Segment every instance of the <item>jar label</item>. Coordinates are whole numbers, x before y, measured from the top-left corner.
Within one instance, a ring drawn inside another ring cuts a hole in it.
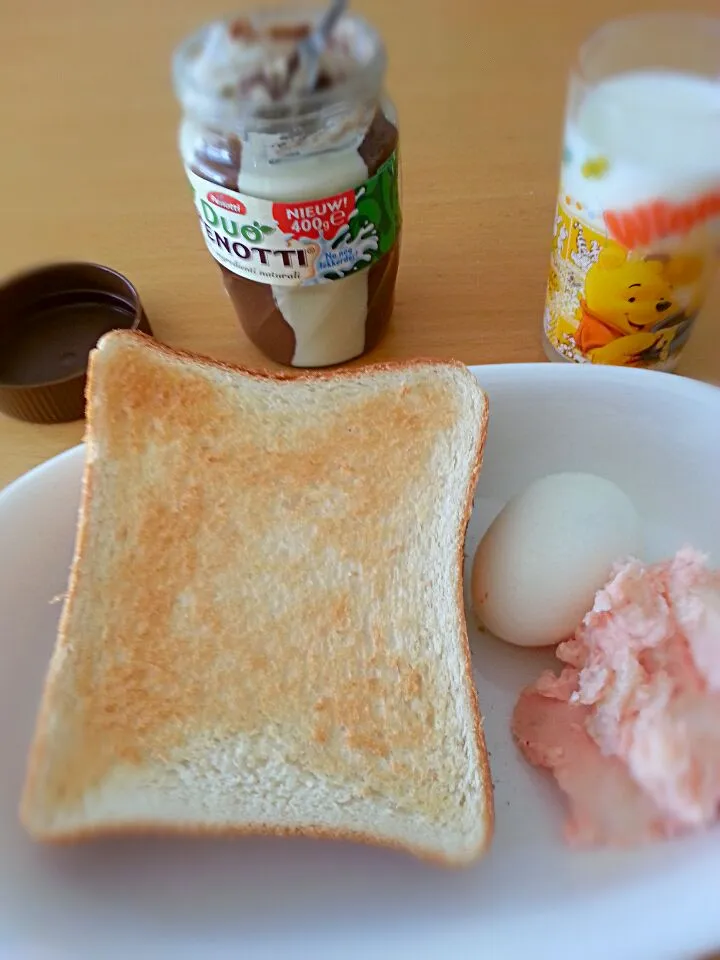
[[[186,167],[186,173],[193,189],[195,206],[199,216],[203,237],[210,253],[222,266],[243,277],[263,283],[290,286],[306,286],[338,280],[371,266],[391,249],[396,241],[400,223],[397,156],[394,152],[374,175],[356,188],[321,199],[276,203],[217,186]]]
[[[608,176],[610,164],[603,156],[587,159],[575,172],[567,169],[573,158],[566,155],[556,214],[543,328],[550,344],[563,358],[577,362],[669,369],[674,366],[702,306],[717,262],[720,192],[709,192],[678,202],[657,198],[634,205],[625,203],[616,208],[607,202],[598,204],[594,183]]]

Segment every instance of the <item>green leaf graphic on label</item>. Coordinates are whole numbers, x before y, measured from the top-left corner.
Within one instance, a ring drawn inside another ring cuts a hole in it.
[[[338,278],[367,268],[389,252],[397,240],[400,223],[399,202],[397,184],[397,159],[394,153],[378,170],[376,174],[355,190],[355,208],[348,221],[346,230],[331,243],[331,250],[345,265],[342,273],[338,272]],[[323,278],[335,280],[335,271],[323,269]],[[351,249],[355,251],[355,262],[348,256]]]
[[[393,230],[380,234],[379,247],[382,254],[387,253],[392,248],[395,238],[395,234]]]
[[[357,204],[358,213],[376,224],[380,223],[383,212],[378,202],[370,197],[363,197]]]
[[[352,240],[356,240],[362,229],[367,226],[368,222],[367,218],[357,215],[351,219],[349,226],[349,232]]]

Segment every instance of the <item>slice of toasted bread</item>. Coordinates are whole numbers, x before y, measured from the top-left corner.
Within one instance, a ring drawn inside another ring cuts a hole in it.
[[[415,361],[289,378],[253,373],[172,351],[136,334],[116,332],[103,337],[91,360],[83,502],[68,594],[45,688],[21,808],[23,824],[39,840],[60,840],[123,831],[317,834],[393,845],[448,863],[464,863],[482,854],[492,832],[492,796],[465,626],[462,587],[463,544],[486,431],[487,399],[468,370],[458,363]]]

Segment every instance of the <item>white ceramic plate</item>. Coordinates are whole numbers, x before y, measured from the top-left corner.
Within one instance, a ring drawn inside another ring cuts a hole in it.
[[[387,957],[479,957],[491,960],[563,960],[678,960],[720,945],[720,832],[628,852],[576,852],[564,848],[560,836],[564,807],[548,778],[524,765],[512,743],[507,724],[516,694],[548,661],[548,654],[515,650],[471,630],[471,641],[495,784],[496,836],[488,858],[468,871],[448,872],[387,851],[329,842],[257,838],[238,841],[124,840],[73,848],[45,848],[31,844],[17,824],[16,807],[45,668],[52,647],[59,607],[48,602],[65,589],[78,505],[83,451],[77,447],[18,480],[0,495],[0,956],[18,959],[54,957],[94,960],[117,956],[227,957],[320,960]],[[651,558],[656,560],[690,541],[720,563],[720,390],[667,374],[543,364],[475,368],[492,401],[489,439],[467,545],[469,559],[483,531],[504,502],[538,475],[568,469],[597,472],[621,484],[643,513]]]

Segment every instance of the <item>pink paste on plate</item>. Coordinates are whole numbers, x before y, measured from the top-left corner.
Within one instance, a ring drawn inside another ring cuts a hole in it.
[[[511,729],[528,762],[550,769],[569,800],[570,814],[565,833],[571,843],[625,845],[671,836],[710,825],[720,812],[720,571],[709,571],[702,555],[686,547],[673,560],[648,566],[634,559],[617,565],[608,584],[597,593],[592,611],[586,615],[574,638],[558,645],[557,657],[566,664],[559,677],[548,671],[522,693],[514,711]]]

